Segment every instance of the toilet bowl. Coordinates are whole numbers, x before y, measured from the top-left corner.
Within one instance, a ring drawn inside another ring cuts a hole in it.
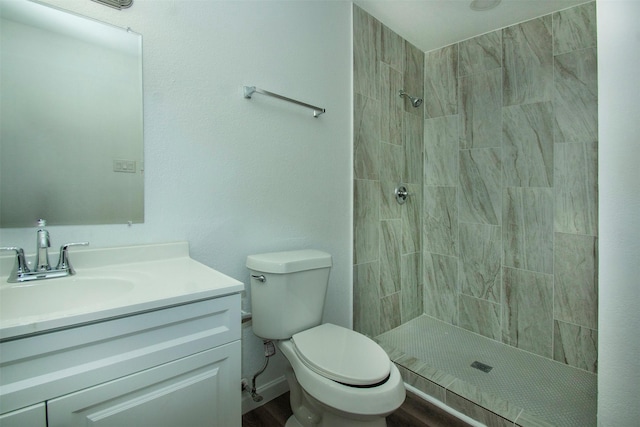
[[[247,258],[247,266],[251,272],[251,292],[254,333],[261,338],[274,341],[290,365],[285,375],[290,389],[293,415],[287,422],[286,427],[333,427],[386,427],[386,417],[401,405],[405,397],[404,385],[398,370],[381,347],[368,337],[346,328],[328,323],[321,324],[321,317],[331,264],[330,254],[315,250],[304,250],[253,255]]]
[[[351,330],[330,324],[325,324],[303,332],[308,334],[310,344],[312,334],[336,338],[331,341],[317,341],[309,348],[302,348],[295,335],[291,340],[284,340],[277,343],[278,348],[290,363],[295,378],[287,378],[291,390],[299,386],[303,393],[302,400],[291,404],[296,417],[296,410],[305,413],[312,412],[305,405],[312,408],[316,406],[320,406],[322,419],[315,423],[300,425],[339,426],[386,426],[385,417],[397,409],[405,399],[405,390],[399,371],[377,344],[370,340],[365,346],[360,346],[366,337]],[[349,369],[360,363],[353,376],[349,374]],[[355,338],[356,344],[352,341],[345,345],[344,337]],[[372,350],[371,358],[361,358],[365,353]],[[297,397],[292,396],[292,401]]]

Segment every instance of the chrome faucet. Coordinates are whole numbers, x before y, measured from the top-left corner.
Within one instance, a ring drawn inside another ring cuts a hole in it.
[[[48,256],[48,248],[51,246],[49,232],[43,228],[46,226],[46,220],[40,219],[38,223],[36,251],[35,261],[33,270],[29,269],[23,249],[18,247],[0,247],[0,250],[15,251],[16,257],[13,269],[8,278],[7,282],[12,283],[63,277],[75,274],[75,271],[71,265],[68,252],[69,247],[74,246],[85,246],[90,244],[87,242],[67,243],[61,246],[58,263],[55,268],[52,268]]]
[[[39,230],[38,228],[37,234],[35,268],[36,271],[46,271],[51,270],[51,267],[48,256],[48,248],[50,247],[50,243],[49,232],[43,228],[46,226],[46,221],[43,219],[39,219],[38,222]]]

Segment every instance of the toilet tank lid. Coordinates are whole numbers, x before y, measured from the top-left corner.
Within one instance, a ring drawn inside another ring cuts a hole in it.
[[[308,249],[302,250],[266,253],[248,256],[246,265],[249,269],[260,272],[269,273],[277,273],[281,274],[321,268],[331,267],[332,263],[332,259],[330,254],[318,250]]]

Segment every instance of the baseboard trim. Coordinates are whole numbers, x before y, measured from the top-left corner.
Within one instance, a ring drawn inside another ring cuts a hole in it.
[[[287,382],[284,376],[281,376],[257,388],[256,392],[264,398],[259,402],[255,402],[251,397],[249,393],[245,391],[242,392],[242,413],[243,415],[248,412],[263,405],[290,390],[289,389]]]

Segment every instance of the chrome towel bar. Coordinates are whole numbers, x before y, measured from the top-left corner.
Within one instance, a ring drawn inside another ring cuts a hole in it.
[[[313,116],[317,118],[320,115],[327,111],[323,108],[312,105],[293,99],[258,88],[254,86],[244,86],[244,98],[250,99],[254,93],[258,93],[269,96],[274,97],[278,99],[290,102],[313,110]]]

